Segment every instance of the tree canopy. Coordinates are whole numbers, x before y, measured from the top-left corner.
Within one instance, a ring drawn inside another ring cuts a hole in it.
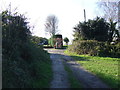
[[[108,36],[109,24],[102,18],[97,17],[96,19],[92,20],[89,19],[87,22],[79,22],[79,24],[77,24],[74,28],[74,35],[72,35],[76,38],[73,40],[80,40],[78,39],[83,40],[94,40],[103,41],[107,41],[108,40]]]
[[[64,39],[64,43],[65,41],[67,46],[69,41],[69,40],[66,36]]]

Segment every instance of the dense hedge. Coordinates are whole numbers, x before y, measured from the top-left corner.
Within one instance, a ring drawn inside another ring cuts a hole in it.
[[[48,85],[52,76],[51,60],[50,59],[49,54],[45,51],[44,51],[42,46],[39,46],[31,41],[31,33],[27,23],[26,18],[22,15],[17,15],[15,14],[11,15],[7,12],[9,11],[5,11],[0,14],[1,16],[2,14],[2,77],[2,88],[38,88],[49,87]]]
[[[25,45],[21,47],[21,50],[17,50],[17,51],[12,54],[14,54],[11,58],[4,54],[3,57],[3,65],[2,72],[3,78],[2,82],[3,88],[31,88],[35,87],[36,89],[36,84],[38,84],[37,87],[39,86],[39,88],[42,87],[50,87],[48,86],[47,86],[45,81],[47,80],[47,84],[49,84],[50,78],[52,77],[51,72],[52,72],[51,63],[48,53],[42,49],[43,48],[39,46],[39,47],[31,43],[25,43],[27,44],[23,44]],[[43,82],[44,86],[39,84],[40,83],[36,83],[38,82],[39,79],[39,82]],[[47,67],[46,69],[44,68]],[[45,74],[44,72],[45,69]]]
[[[68,49],[70,52],[74,52],[78,54],[87,54],[93,56],[97,56],[95,55],[99,56],[103,56],[116,57],[120,57],[120,44],[116,45],[110,45],[104,42],[100,42],[93,40],[84,40],[80,41],[74,41],[73,44],[68,47]]]
[[[106,44],[102,47],[98,49],[98,56],[102,56],[113,57],[120,58],[120,44],[119,43],[116,45],[112,45]]]

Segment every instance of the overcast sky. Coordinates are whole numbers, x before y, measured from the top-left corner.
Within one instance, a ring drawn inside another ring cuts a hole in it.
[[[73,35],[72,37],[73,32],[73,28],[79,21],[83,21],[84,19],[84,14],[83,9],[87,10],[86,11],[86,18],[88,19],[92,19],[96,17],[96,16],[100,14],[99,10],[98,10],[96,2],[99,0],[0,0],[0,2],[1,10],[5,10],[9,5],[11,1],[11,10],[13,10],[17,7],[19,9],[15,10],[17,11],[21,14],[26,14],[24,15],[28,18],[28,22],[29,20],[31,26],[35,26],[35,28],[33,30],[33,34],[42,37],[47,37],[48,39],[49,35],[47,34],[45,34],[45,28],[44,26],[46,18],[48,15],[53,14],[58,17],[59,23],[59,27],[58,25],[59,31],[59,33],[63,35],[63,37],[67,37],[71,40],[73,39]]]

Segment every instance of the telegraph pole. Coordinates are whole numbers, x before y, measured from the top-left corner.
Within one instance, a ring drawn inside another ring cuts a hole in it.
[[[118,27],[120,31],[120,0],[118,3]]]
[[[8,41],[10,38],[10,27],[11,29],[10,25],[11,13],[11,3],[10,1],[9,7],[8,11],[9,9],[8,14],[9,12],[9,19],[8,17],[9,23],[9,27],[8,38],[9,36]]]
[[[86,13],[84,8],[84,20],[86,23]]]
[[[11,3],[10,1],[9,8],[9,15],[11,15]]]

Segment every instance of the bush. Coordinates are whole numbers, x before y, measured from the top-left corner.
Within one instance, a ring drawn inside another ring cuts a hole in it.
[[[107,41],[108,39],[108,35],[109,25],[105,20],[104,18],[97,17],[96,19],[92,20],[89,19],[87,22],[79,22],[79,24],[78,24],[74,27],[75,31],[74,29],[74,34],[73,37],[74,35],[74,40],[80,40],[78,39],[83,40],[92,40],[103,41]]]
[[[73,43],[70,47],[69,45],[69,49],[68,47],[69,51],[72,51],[77,53],[78,54],[84,54],[97,55],[97,48],[98,48],[103,45],[103,43],[95,41],[96,40],[86,40],[82,41],[77,41],[73,42]]]
[[[113,45],[105,44],[104,47],[99,48],[98,55],[98,56],[102,56],[113,57],[120,58],[120,46],[116,45]]]
[[[31,88],[35,87],[36,89],[36,84],[37,84],[40,86],[38,87],[42,87],[37,83],[39,79],[39,82],[42,82],[47,79],[48,83],[47,81],[48,84],[50,80],[49,80],[51,77],[51,73],[52,71],[50,58],[47,52],[43,50],[44,49],[39,46],[38,46],[35,44],[29,42],[29,43],[24,44],[24,45],[21,49],[20,51],[20,49],[16,51],[16,55],[14,52],[14,57],[12,56],[11,58],[7,57],[5,56],[7,55],[3,55],[3,71],[2,75],[4,76],[3,79],[3,88]],[[43,73],[46,74],[45,76],[47,75],[48,72],[46,72],[44,73],[43,70],[48,71],[49,71],[49,72],[48,77],[45,77],[44,78]],[[46,84],[43,86],[49,87]],[[46,65],[48,67],[50,67],[45,69]],[[44,63],[44,67],[42,66]]]
[[[78,54],[87,54],[93,56],[98,56],[96,55],[100,56],[104,56],[115,57],[120,57],[120,50],[119,52],[120,48],[120,45],[110,45],[104,42],[100,42],[93,40],[81,40],[83,41],[77,40],[79,41],[74,41],[72,45],[68,47],[68,49],[70,52],[74,52]]]
[[[2,88],[37,88],[39,85],[39,88],[45,87],[46,86],[47,88],[51,77],[51,63],[49,55],[46,51],[44,51],[42,46],[39,46],[34,43],[30,38],[31,36],[32,38],[31,33],[27,24],[29,22],[27,22],[25,17],[21,15],[17,15],[15,14],[11,15],[7,12],[9,11],[6,11],[2,12],[2,51],[2,76],[3,74],[2,83]],[[42,85],[38,82],[40,82],[44,85]],[[49,68],[46,68],[47,67]],[[46,72],[47,71],[49,72]]]

